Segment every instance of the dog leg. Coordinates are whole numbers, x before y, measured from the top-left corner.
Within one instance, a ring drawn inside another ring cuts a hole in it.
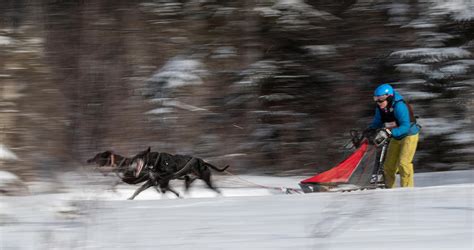
[[[179,194],[179,193],[172,189],[169,185],[169,179],[168,181],[164,180],[163,179],[160,183],[160,189],[162,190],[163,194],[167,191],[169,191],[173,193],[179,198],[181,198]]]
[[[158,187],[159,186],[154,185],[155,190],[159,193],[160,193],[162,198],[165,197],[166,190],[163,189]]]
[[[202,176],[202,180],[206,183],[209,188],[213,190],[218,194],[221,195],[221,191],[216,188],[212,185],[211,179],[210,177],[212,176],[208,175],[204,175],[206,176]]]
[[[199,179],[197,177],[193,176],[194,177],[190,177],[187,175],[183,178],[185,178],[185,192],[188,193],[191,183],[195,181],[197,179]]]
[[[127,199],[129,200],[133,200],[138,194],[152,186],[153,184],[151,180],[149,180],[143,184],[140,188],[138,188],[130,198]]]
[[[176,195],[177,198],[181,198],[178,192],[168,187],[167,190],[168,190]]]
[[[212,185],[209,181],[209,183],[206,182],[206,183],[208,186],[210,188],[215,191],[218,195],[222,195],[221,191],[215,187],[213,186]]]
[[[181,198],[178,192],[168,187],[169,188],[162,188],[162,190],[163,196],[167,190],[168,191],[169,191],[176,195],[177,198]],[[158,191],[158,188],[157,189]]]

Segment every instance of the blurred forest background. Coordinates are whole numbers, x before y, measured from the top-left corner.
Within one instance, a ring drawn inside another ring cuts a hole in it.
[[[474,142],[473,110],[474,90],[474,2],[465,0],[442,1],[438,0],[319,0],[136,0],[68,0],[2,0],[0,7],[0,168],[27,178],[46,177],[57,171],[69,171],[85,167],[85,160],[100,152],[109,149],[124,155],[132,155],[150,146],[156,151],[195,155],[219,166],[230,163],[232,172],[280,175],[309,174],[330,168],[348,154],[342,148],[348,141],[350,128],[364,129],[370,123],[374,110],[372,92],[379,83],[389,82],[412,104],[423,128],[415,163],[416,172],[473,168]]]

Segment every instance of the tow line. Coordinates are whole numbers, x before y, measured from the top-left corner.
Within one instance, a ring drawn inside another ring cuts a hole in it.
[[[248,187],[257,187],[266,189],[277,190],[282,192],[286,194],[304,194],[304,192],[300,189],[291,188],[285,187],[276,187],[263,185],[253,182],[246,180],[242,178],[237,175],[232,173],[227,170],[225,170],[224,173],[226,173],[228,175],[238,179],[239,180],[243,183],[249,184],[252,185]]]

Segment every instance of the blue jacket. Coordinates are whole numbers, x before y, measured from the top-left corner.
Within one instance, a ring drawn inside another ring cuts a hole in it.
[[[394,114],[398,127],[396,127],[391,130],[392,133],[392,137],[398,140],[402,139],[409,135],[413,135],[418,134],[420,130],[419,126],[415,123],[410,123],[410,115],[409,110],[406,104],[403,100],[403,98],[398,92],[394,91],[394,97],[392,102],[392,106]],[[375,129],[379,128],[383,128],[384,124],[382,120],[382,117],[380,113],[380,108],[376,107],[375,115],[373,119],[372,124],[368,127]]]

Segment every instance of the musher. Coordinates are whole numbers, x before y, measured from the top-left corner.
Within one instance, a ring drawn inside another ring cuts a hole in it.
[[[374,100],[376,103],[375,115],[369,129],[378,129],[377,138],[384,137],[391,138],[384,164],[384,178],[386,188],[393,188],[395,184],[396,173],[400,173],[400,187],[414,187],[414,168],[412,163],[417,147],[419,136],[420,126],[417,125],[411,106],[404,101],[402,96],[388,84],[382,84],[375,89],[374,96]]]

